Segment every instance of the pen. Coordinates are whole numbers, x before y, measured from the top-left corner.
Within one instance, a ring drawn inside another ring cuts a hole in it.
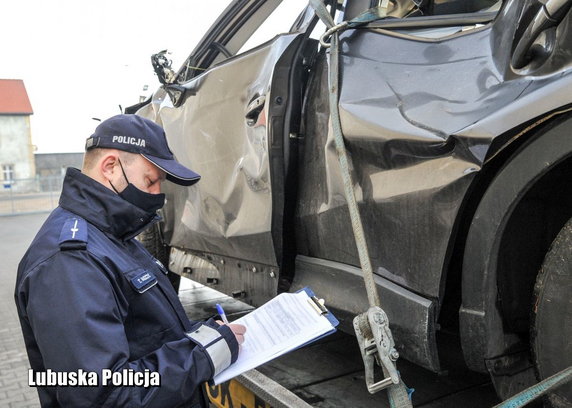
[[[216,306],[217,311],[220,316],[225,324],[229,325],[229,322],[224,311],[224,310],[221,305],[217,303]]]

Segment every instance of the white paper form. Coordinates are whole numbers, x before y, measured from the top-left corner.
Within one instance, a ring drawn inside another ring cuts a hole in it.
[[[213,379],[215,385],[226,381],[246,371],[254,368],[293,349],[297,348],[318,337],[334,330],[333,326],[327,318],[321,315],[317,311],[310,303],[310,296],[304,291],[297,293],[284,293],[279,295],[254,311],[233,322],[246,326],[245,340],[240,351],[237,361]]]

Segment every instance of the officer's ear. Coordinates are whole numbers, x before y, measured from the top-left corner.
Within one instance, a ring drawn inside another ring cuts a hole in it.
[[[107,181],[113,182],[118,176],[118,164],[119,156],[118,152],[113,150],[108,150],[102,157],[98,164],[99,170],[100,175]]]

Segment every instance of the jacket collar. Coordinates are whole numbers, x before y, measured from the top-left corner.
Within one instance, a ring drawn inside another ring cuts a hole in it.
[[[64,180],[63,187],[59,202],[60,207],[77,214],[102,231],[125,241],[134,237],[161,218],[157,214],[150,215],[138,207],[126,201],[110,189],[74,168],[68,168]]]

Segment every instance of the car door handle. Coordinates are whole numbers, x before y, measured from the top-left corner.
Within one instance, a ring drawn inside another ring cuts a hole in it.
[[[264,107],[266,98],[265,95],[263,95],[256,98],[249,103],[247,107],[245,116],[248,126],[254,126],[257,122],[259,116],[261,112]]]

